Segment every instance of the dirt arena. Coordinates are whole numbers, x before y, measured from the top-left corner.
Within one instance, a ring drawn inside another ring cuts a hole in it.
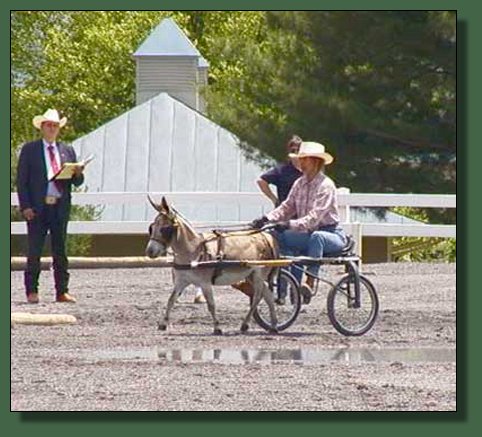
[[[11,332],[11,408],[15,411],[45,411],[158,410],[277,411],[286,410],[319,411],[325,410],[362,411],[409,410],[454,411],[456,407],[456,264],[401,263],[365,265],[364,271],[377,288],[380,300],[380,315],[373,329],[362,337],[343,337],[331,326],[326,313],[327,285],[301,312],[295,324],[279,335],[269,335],[253,322],[248,334],[240,334],[239,328],[248,308],[248,298],[229,287],[217,287],[215,295],[218,315],[224,335],[212,336],[212,324],[206,305],[193,303],[193,291],[189,290],[173,311],[170,331],[160,332],[156,327],[160,306],[164,307],[171,289],[170,270],[156,268],[71,270],[71,292],[79,299],[77,304],[55,304],[51,272],[41,272],[40,305],[26,305],[23,290],[23,272],[11,271],[11,312],[72,314],[78,319],[78,324],[53,326],[13,325]],[[335,278],[340,272],[335,268],[329,272]]]

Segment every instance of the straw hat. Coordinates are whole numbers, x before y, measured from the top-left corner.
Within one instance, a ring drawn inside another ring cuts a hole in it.
[[[302,142],[300,147],[298,153],[290,153],[289,156],[291,158],[296,158],[313,157],[323,159],[326,165],[332,163],[334,159],[333,156],[326,152],[325,151],[325,146],[319,143],[315,142]]]
[[[68,118],[64,117],[60,119],[58,111],[54,109],[49,109],[42,115],[38,115],[33,118],[33,124],[37,129],[41,129],[41,127],[42,123],[47,121],[54,122],[59,124],[59,127],[63,127],[66,123]]]

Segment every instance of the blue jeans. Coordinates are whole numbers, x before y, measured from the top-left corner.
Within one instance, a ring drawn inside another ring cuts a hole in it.
[[[311,233],[288,230],[281,233],[276,233],[281,254],[288,256],[305,256],[317,258],[325,256],[335,256],[341,252],[345,245],[347,240],[346,236],[343,230],[336,226],[328,226]],[[294,266],[290,270],[300,283],[302,278],[303,270]],[[320,265],[310,265],[306,270],[311,274],[318,275]]]

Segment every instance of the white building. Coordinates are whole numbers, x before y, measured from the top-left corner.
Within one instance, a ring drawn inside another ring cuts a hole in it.
[[[136,85],[138,105],[115,119],[73,142],[73,146],[81,159],[93,153],[96,158],[86,167],[86,189],[90,192],[233,192],[258,191],[255,180],[263,170],[260,165],[248,159],[239,146],[239,140],[236,136],[209,120],[202,112],[204,108],[202,89],[207,83],[207,63],[172,19],[164,19],[133,55],[136,61]],[[249,220],[261,214],[261,206],[225,206],[190,202],[186,205],[175,205],[192,221],[218,221]],[[150,220],[155,212],[149,205],[107,206],[102,213],[101,220]]]

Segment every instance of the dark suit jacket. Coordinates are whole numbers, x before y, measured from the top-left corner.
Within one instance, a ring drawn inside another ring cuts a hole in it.
[[[40,213],[44,207],[47,190],[48,182],[43,143],[41,139],[33,142],[27,143],[22,147],[19,159],[17,173],[17,186],[20,209],[32,208],[36,213]],[[70,211],[71,197],[71,190],[72,184],[78,186],[84,182],[84,175],[70,179],[59,181],[62,186],[62,196],[58,205],[67,220]],[[77,161],[75,152],[72,146],[57,142],[61,163]]]

